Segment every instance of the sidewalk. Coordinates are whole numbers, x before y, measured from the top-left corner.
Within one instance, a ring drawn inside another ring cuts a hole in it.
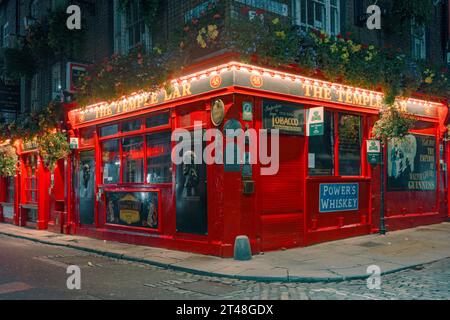
[[[399,271],[450,257],[450,223],[444,223],[436,225],[426,226],[413,229],[391,232],[384,236],[372,235],[336,241],[307,247],[267,253],[254,256],[252,260],[244,262],[190,253],[98,240],[84,237],[56,234],[45,231],[39,231],[6,224],[0,224],[0,235],[5,235],[57,246],[63,246],[121,259],[135,261],[180,271],[185,271],[203,275],[226,277],[247,280],[284,282],[327,282],[367,278],[366,270],[369,265],[378,265],[381,269],[383,274]]]

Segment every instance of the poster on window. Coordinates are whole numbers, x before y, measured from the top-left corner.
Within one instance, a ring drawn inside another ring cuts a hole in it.
[[[407,135],[403,140],[394,139],[388,143],[388,177],[387,182],[388,191],[432,191],[436,190],[436,142],[434,136],[418,135]]]
[[[275,101],[265,100],[263,104],[263,121],[264,129],[278,129],[281,134],[298,135],[304,135],[304,110],[302,106],[298,105],[282,103]]]
[[[207,208],[206,175],[206,164],[202,160],[200,165],[196,159],[203,156],[195,152],[194,144],[193,142],[190,150],[183,150],[183,162],[176,167],[176,230],[179,232],[203,235],[207,234]],[[203,145],[200,150],[204,149],[205,145]]]
[[[153,229],[157,229],[159,224],[159,205],[158,192],[154,191],[147,191],[143,192],[106,192],[106,222],[109,224]]]

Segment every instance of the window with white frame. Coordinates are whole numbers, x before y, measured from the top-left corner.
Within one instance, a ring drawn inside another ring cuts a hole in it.
[[[140,1],[136,0],[130,1],[126,10],[122,11],[118,0],[115,0],[114,7],[115,12],[114,17],[115,53],[126,53],[133,48],[140,44],[149,51],[151,47],[151,34],[149,29],[144,20],[140,6]]]
[[[293,12],[295,24],[301,27],[301,29],[305,31],[311,28],[324,31],[329,34],[336,35],[340,33],[340,0],[293,0]]]
[[[38,92],[38,74],[35,74],[32,79],[31,82],[31,91],[30,89],[31,95],[31,111],[37,111],[39,107]]]
[[[10,32],[9,23],[7,22],[3,25],[2,30],[2,47],[6,48],[9,47],[9,42]]]
[[[412,57],[416,59],[426,59],[426,29],[424,25],[418,25],[413,21],[412,20],[411,29],[411,35],[412,53]]]
[[[39,16],[40,10],[40,0],[33,0],[30,7],[30,13],[32,18],[37,19],[41,16]]]
[[[60,96],[62,88],[61,77],[61,68],[59,63],[57,63],[52,66],[52,99],[58,99]]]

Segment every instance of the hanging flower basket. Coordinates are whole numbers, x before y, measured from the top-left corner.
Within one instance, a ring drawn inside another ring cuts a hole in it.
[[[10,145],[8,145],[8,146],[0,148],[0,176],[5,177],[12,177],[16,175],[17,171],[17,167],[18,157],[16,153],[16,151],[14,147]]]
[[[67,157],[70,153],[70,146],[67,140],[67,135],[62,132],[47,132],[37,138],[38,146],[39,153],[43,160],[45,165],[50,171],[54,170],[58,161]]]
[[[375,138],[380,140],[384,143],[389,140],[396,139],[401,139],[408,135],[410,129],[414,127],[416,120],[405,112],[396,106],[387,106],[381,111],[381,115],[379,120],[375,124],[372,130],[372,133]]]

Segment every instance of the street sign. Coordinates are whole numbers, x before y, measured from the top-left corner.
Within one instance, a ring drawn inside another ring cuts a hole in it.
[[[367,157],[369,164],[374,165],[380,164],[381,162],[381,144],[379,140],[367,140]]]
[[[253,103],[251,102],[243,102],[243,108],[242,119],[245,121],[253,121]]]
[[[322,107],[316,107],[308,110],[307,132],[308,137],[309,136],[322,136],[324,133],[324,108]]]
[[[78,149],[79,145],[79,138],[70,138],[70,149],[74,150]]]

